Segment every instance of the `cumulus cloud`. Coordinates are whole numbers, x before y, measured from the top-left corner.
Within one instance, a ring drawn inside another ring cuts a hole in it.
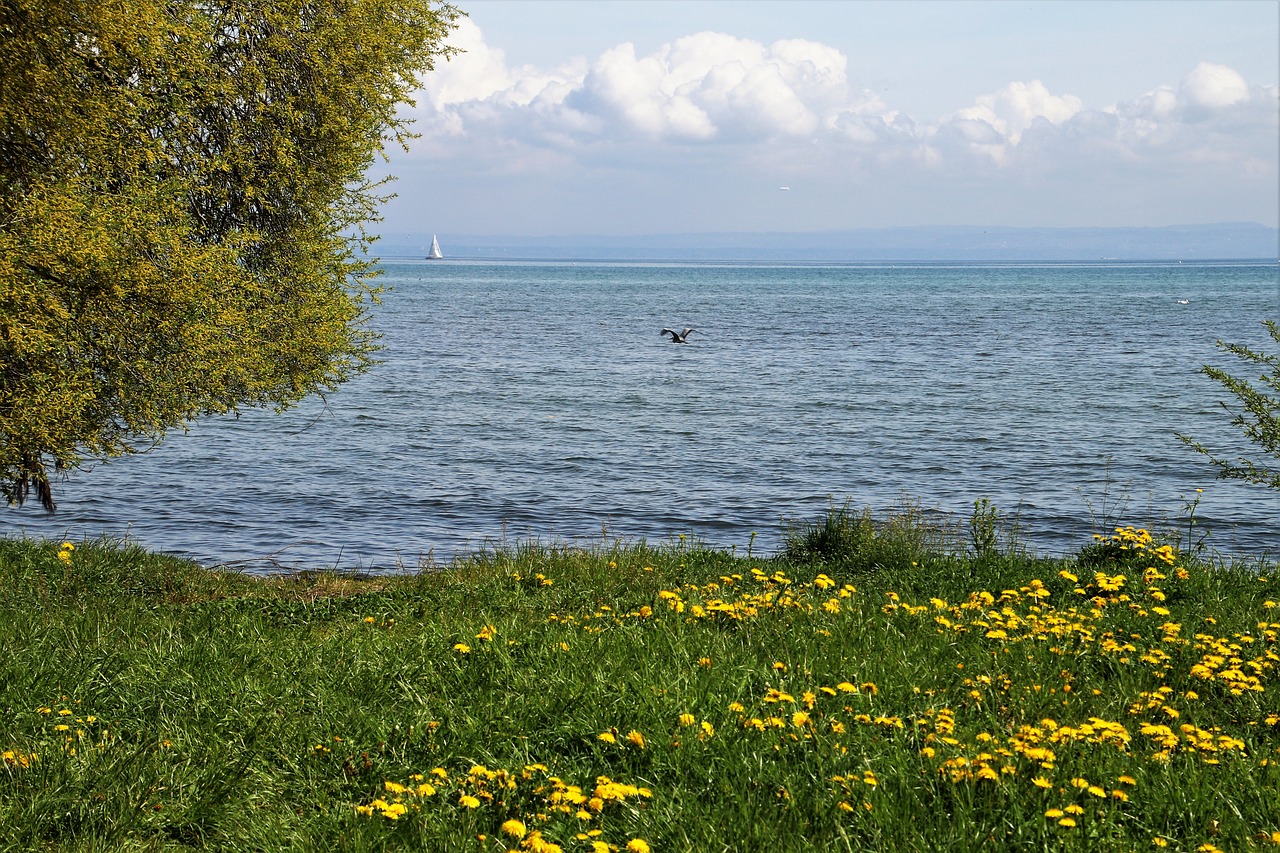
[[[482,132],[510,118],[499,114],[520,111],[542,123],[548,122],[596,135],[624,137],[638,135],[654,140],[740,140],[801,137],[837,126],[846,114],[866,114],[884,106],[867,92],[851,92],[846,77],[846,57],[836,49],[815,42],[793,39],[767,45],[721,33],[705,32],[685,37],[641,57],[631,43],[620,44],[591,61],[578,60],[553,70],[507,67],[502,51],[486,46],[479,28],[465,18],[451,42],[465,52],[424,77],[416,118],[425,133],[465,133],[470,127]]]
[[[603,214],[590,208],[601,198],[635,198],[649,193],[670,211],[706,206],[705,219],[719,222],[731,212],[771,208],[732,200],[767,175],[797,187],[807,178],[829,196],[828,209],[846,209],[875,222],[875,206],[911,192],[930,198],[944,186],[971,203],[1011,204],[1049,187],[1093,215],[1134,199],[1164,217],[1167,197],[1191,210],[1209,195],[1217,199],[1213,218],[1272,218],[1280,141],[1280,86],[1252,83],[1228,65],[1189,62],[1186,76],[1112,104],[1093,104],[1036,79],[1012,81],[938,116],[911,116],[850,79],[846,55],[817,41],[794,39],[767,44],[718,32],[697,32],[645,53],[629,42],[549,68],[511,65],[470,19],[463,19],[450,42],[465,51],[425,76],[412,114],[421,137],[400,163],[426,176],[418,193],[476,202],[477,216],[490,217],[516,192],[526,193],[531,206],[579,210],[588,230]]]

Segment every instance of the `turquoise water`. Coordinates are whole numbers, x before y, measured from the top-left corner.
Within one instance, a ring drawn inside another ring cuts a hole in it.
[[[103,464],[60,485],[58,514],[45,518],[34,506],[0,512],[4,532],[51,536],[128,535],[149,547],[193,555],[206,564],[239,561],[256,570],[282,566],[410,567],[498,541],[591,539],[606,535],[656,541],[687,533],[714,545],[776,549],[787,519],[816,518],[834,501],[886,510],[905,496],[963,520],[979,497],[1020,518],[1026,541],[1041,553],[1072,552],[1105,520],[1177,525],[1185,498],[1205,489],[1197,515],[1226,553],[1280,552],[1280,494],[1213,478],[1211,469],[1173,436],[1182,430],[1218,446],[1247,449],[1228,425],[1219,387],[1196,372],[1204,362],[1244,367],[1215,349],[1216,339],[1266,345],[1261,319],[1280,317],[1280,281],[1275,264],[912,265],[896,266],[489,263],[447,261],[386,266],[387,293],[373,323],[384,335],[383,364],[329,397],[280,416],[261,412],[203,422],[149,454]],[[687,345],[674,345],[658,333],[665,326],[698,328]]]

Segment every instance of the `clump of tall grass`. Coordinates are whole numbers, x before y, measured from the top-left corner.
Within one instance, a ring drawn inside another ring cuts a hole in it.
[[[792,523],[784,536],[784,545],[778,557],[784,562],[796,565],[816,564],[843,574],[857,575],[887,569],[902,569],[917,565],[926,558],[956,553],[959,542],[955,526],[939,516],[927,513],[917,502],[905,500],[883,517],[877,517],[869,507],[855,509],[850,501],[838,506],[833,504],[824,516],[815,521]]]

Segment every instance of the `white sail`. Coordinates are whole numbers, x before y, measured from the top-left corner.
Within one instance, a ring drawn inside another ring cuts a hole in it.
[[[427,256],[427,259],[440,259],[443,257],[436,235],[433,235],[433,238],[430,250]]]

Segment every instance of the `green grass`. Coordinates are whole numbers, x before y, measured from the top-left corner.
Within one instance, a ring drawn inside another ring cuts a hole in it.
[[[909,507],[883,520],[844,509],[791,532],[782,557],[746,558],[681,539],[667,545],[523,546],[461,558],[441,572],[371,579],[320,573],[266,579],[212,572],[124,544],[0,542],[0,850],[627,850],[781,850],[1120,850],[1273,849],[1280,840],[1280,582],[1275,564],[1224,564],[1161,550],[1134,530],[1091,545],[1084,561],[1043,559],[988,543],[975,555]]]

